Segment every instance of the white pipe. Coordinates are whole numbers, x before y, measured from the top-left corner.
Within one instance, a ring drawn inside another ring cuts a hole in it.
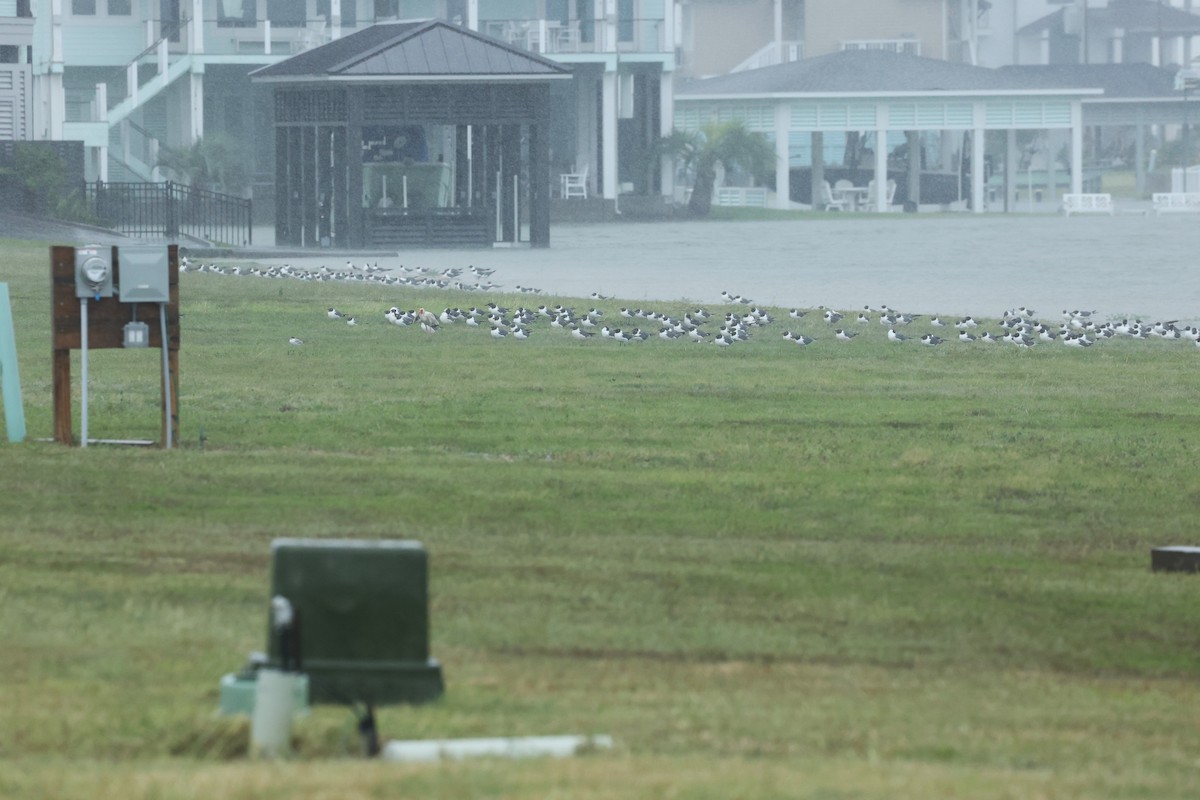
[[[162,359],[162,367],[164,383],[164,396],[166,420],[166,449],[172,449],[173,419],[172,412],[171,375],[169,366],[168,349],[167,316],[167,307],[165,303],[159,303],[160,318]]]
[[[594,736],[568,735],[558,736],[412,741],[391,741],[383,748],[382,757],[385,761],[408,762],[434,762],[444,759],[458,760],[476,757],[498,757],[514,759],[538,757],[550,757],[561,758],[570,757],[589,749],[611,749],[613,745],[612,737],[601,735]]]
[[[405,173],[402,177],[402,194],[403,208],[408,209],[407,177]]]
[[[81,308],[81,378],[82,382],[81,389],[81,447],[86,448],[88,441],[88,313],[88,301],[86,297],[80,300]]]
[[[251,754],[259,757],[274,758],[286,756],[290,749],[290,738],[293,715],[295,687],[301,675],[263,668],[257,671],[255,690],[254,709],[251,721]]]
[[[502,241],[502,201],[502,173],[499,169],[496,174],[496,241]]]
[[[520,242],[519,202],[519,176],[514,173],[513,202],[514,244]]]

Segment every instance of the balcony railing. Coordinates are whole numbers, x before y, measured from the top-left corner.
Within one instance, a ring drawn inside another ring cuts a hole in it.
[[[784,41],[778,43],[772,42],[764,47],[732,69],[730,72],[738,72],[802,60],[804,56],[804,43],[800,41]]]
[[[916,39],[870,39],[866,40],[849,40],[841,42],[841,50],[883,50],[898,53],[917,56],[921,56],[921,41]]]
[[[619,19],[615,21],[588,19],[553,20],[547,19],[501,19],[497,20],[481,20],[479,26],[480,32],[531,52],[543,54],[558,54],[620,52],[662,53],[668,51],[664,19]]]

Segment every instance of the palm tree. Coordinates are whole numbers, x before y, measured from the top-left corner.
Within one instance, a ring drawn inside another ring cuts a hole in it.
[[[658,140],[651,149],[652,157],[668,156],[678,160],[685,170],[694,171],[694,182],[689,204],[689,213],[696,217],[705,217],[710,213],[718,163],[727,170],[741,169],[756,177],[763,177],[773,169],[776,157],[773,147],[761,134],[749,131],[741,121],[708,125],[698,131],[687,132],[676,129],[670,134]]]

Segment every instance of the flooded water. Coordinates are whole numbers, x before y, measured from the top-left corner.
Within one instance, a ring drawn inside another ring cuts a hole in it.
[[[551,248],[403,252],[391,263],[439,268],[475,265],[497,270],[490,280],[513,292],[519,284],[559,295],[586,297],[595,292],[635,302],[686,300],[701,303],[719,303],[723,291],[747,297],[758,303],[784,307],[823,305],[845,310],[884,304],[909,313],[995,316],[1008,308],[1028,307],[1049,318],[1065,309],[1095,310],[1103,317],[1200,320],[1200,215],[1165,215],[972,217],[967,215],[896,216],[759,222],[687,222],[554,226]],[[290,261],[308,267],[344,264],[330,255]]]

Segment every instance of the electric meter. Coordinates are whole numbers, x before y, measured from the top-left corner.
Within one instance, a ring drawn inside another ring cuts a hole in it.
[[[111,248],[94,247],[76,248],[76,296],[80,298],[89,298],[111,297],[113,293]]]

